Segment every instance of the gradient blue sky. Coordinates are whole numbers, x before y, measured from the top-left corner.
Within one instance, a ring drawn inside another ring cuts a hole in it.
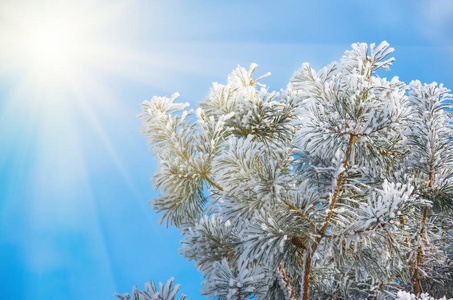
[[[293,72],[308,60],[316,70],[337,59],[355,42],[379,43],[385,39],[396,49],[393,70],[381,76],[399,76],[402,81],[442,82],[448,87],[453,87],[453,1],[138,1],[107,0],[85,1],[26,1],[1,0],[0,5],[0,299],[114,299],[111,294],[130,292],[133,285],[143,288],[146,281],[165,281],[173,275],[189,299],[204,299],[198,294],[202,278],[192,264],[178,255],[179,232],[157,225],[158,217],[147,202],[157,195],[149,181],[157,165],[138,131],[140,103],[154,95],[170,95],[178,90],[182,100],[194,105],[206,96],[213,81],[222,82],[237,64],[247,67],[253,61],[259,65],[257,75],[273,72],[263,83],[274,89],[284,88]],[[72,40],[78,61],[62,76],[49,76],[45,65],[34,69],[17,48],[17,37],[22,37],[24,31],[49,18],[49,11],[85,29]]]

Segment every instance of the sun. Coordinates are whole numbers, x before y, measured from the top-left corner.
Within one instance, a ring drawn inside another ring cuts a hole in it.
[[[29,66],[45,72],[50,76],[62,76],[67,72],[74,72],[75,65],[82,59],[84,54],[82,53],[84,45],[84,40],[77,40],[75,28],[65,20],[61,21],[57,19],[50,20],[43,24],[39,23],[36,27],[31,26],[29,31],[23,36],[24,48],[23,57]]]
[[[113,47],[107,37],[106,30],[113,30],[112,16],[118,11],[117,7],[109,7],[97,5],[96,1],[27,1],[23,2],[19,0],[1,4],[0,20],[0,38],[4,47],[0,50],[2,67],[20,74],[32,79],[39,88],[55,88],[67,86],[82,78],[93,67],[105,61],[104,56]]]

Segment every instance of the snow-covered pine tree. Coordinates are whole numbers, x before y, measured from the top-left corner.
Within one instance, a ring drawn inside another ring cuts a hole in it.
[[[450,290],[450,296],[453,284],[453,246],[451,236],[453,232],[453,220],[451,212],[453,205],[453,187],[452,183],[453,173],[453,121],[451,111],[453,107],[451,103],[452,97],[444,87],[435,83],[422,85],[419,81],[413,81],[410,85],[411,89],[409,93],[411,113],[409,125],[405,134],[407,138],[406,145],[410,150],[407,161],[407,172],[412,173],[415,180],[416,196],[430,200],[430,205],[419,211],[420,216],[418,223],[412,225],[412,238],[409,244],[411,248],[409,266],[411,270],[413,283],[413,289],[416,294],[420,294],[422,290],[434,294],[445,294]]]
[[[172,276],[167,282],[164,287],[163,283],[159,283],[159,291],[153,282],[146,283],[144,291],[138,290],[136,286],[133,286],[132,297],[127,293],[120,295],[116,293],[113,295],[121,300],[177,300],[176,295],[178,293],[180,285],[179,284],[173,285],[174,279]],[[186,295],[182,294],[178,300],[182,300],[186,299]]]
[[[293,75],[286,89],[279,93],[270,91],[259,81],[270,74],[253,79],[256,64],[252,64],[248,71],[239,67],[229,75],[226,85],[214,83],[209,94],[196,111],[184,110],[189,104],[175,104],[178,94],[169,97],[157,97],[142,103],[141,130],[160,164],[152,180],[162,195],[152,201],[153,208],[162,213],[161,222],[176,226],[184,235],[180,253],[192,261],[204,277],[202,294],[214,299],[392,299],[407,296],[400,290],[416,293],[429,292],[433,297],[453,296],[448,287],[452,283],[453,235],[452,213],[453,175],[451,97],[443,86],[414,82],[407,86],[395,77],[389,80],[378,75],[380,69],[388,70],[394,59],[387,56],[394,50],[385,41],[379,45],[353,44],[339,63],[335,62],[317,72],[306,63]]]

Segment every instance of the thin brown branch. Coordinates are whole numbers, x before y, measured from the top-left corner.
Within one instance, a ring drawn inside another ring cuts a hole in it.
[[[420,295],[421,293],[420,281],[419,272],[421,260],[423,249],[422,250],[422,245],[420,244],[417,251],[416,262],[416,264],[413,277],[414,287],[414,292],[416,295]],[[425,229],[428,210],[429,209],[425,207],[422,222],[422,228],[420,232],[421,242],[422,243],[424,239],[424,231]]]
[[[223,191],[223,188],[217,184],[208,176],[206,175],[208,174],[203,174],[203,178],[211,184],[211,186],[212,186],[221,191]]]
[[[383,224],[383,228],[384,228],[392,243],[395,244],[395,241],[392,235],[389,231],[387,227],[384,225]]]
[[[292,285],[282,264],[282,262],[281,261],[278,269],[282,280],[285,286],[281,286],[281,288],[286,290],[288,293],[289,300],[297,300],[297,295]]]
[[[384,282],[381,282],[380,287],[379,285],[378,291],[375,296],[374,300],[377,300],[378,295],[381,290],[382,290]]]
[[[410,274],[412,273],[413,265],[413,260],[409,252],[407,255],[407,259],[409,259],[409,262]],[[411,244],[409,239],[406,233],[406,237],[405,239],[408,249],[411,249]],[[406,225],[407,223],[405,217],[402,215],[400,218],[400,220],[401,224]],[[409,258],[410,256],[410,260]]]
[[[348,146],[346,151],[346,155],[345,159],[343,163],[343,170],[340,175],[337,181],[337,185],[333,196],[328,215],[323,226],[320,231],[320,236],[316,240],[312,247],[311,251],[307,254],[305,265],[303,287],[303,291],[302,300],[309,300],[309,292],[310,274],[311,264],[313,256],[317,249],[317,248],[324,236],[334,212],[334,210],[339,194],[341,190],[343,180],[348,166],[352,151],[354,141],[356,137],[355,135],[350,135]],[[359,118],[363,111],[363,105],[359,112]]]
[[[420,244],[417,251],[416,262],[413,278],[414,287],[414,292],[416,295],[420,295],[421,293],[420,281],[419,274],[420,265],[422,256],[423,249],[422,244]],[[423,212],[422,227],[420,231],[420,236],[421,240],[420,243],[423,243],[425,232],[426,221],[428,212],[428,208],[426,207]],[[432,190],[433,184],[433,176],[434,178],[432,163],[430,164],[429,181],[429,189]]]
[[[329,213],[327,217],[326,218],[324,225],[321,229],[321,233],[326,231],[334,212],[334,210],[342,185],[342,184],[350,158],[352,152],[352,148],[355,136],[351,135],[349,140],[348,147],[346,152],[346,156],[345,160],[343,164],[343,170],[340,174],[339,179],[338,178],[336,189],[332,199],[332,202],[329,209]]]
[[[308,221],[313,228],[316,228],[315,223],[310,219],[299,209],[290,202],[283,199],[281,200],[289,207],[293,210],[300,216],[304,218],[304,219]]]

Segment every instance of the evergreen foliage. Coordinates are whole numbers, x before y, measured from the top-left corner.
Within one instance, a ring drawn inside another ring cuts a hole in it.
[[[239,67],[230,74],[225,85],[214,83],[208,95],[196,110],[183,110],[189,105],[175,103],[178,96],[156,97],[142,103],[141,130],[159,162],[153,181],[161,196],[151,201],[153,208],[162,213],[161,223],[176,226],[183,234],[181,254],[194,262],[205,278],[201,294],[214,299],[403,299],[452,297],[453,274],[453,158],[452,97],[442,85],[413,82],[407,85],[396,78],[388,79],[378,76],[379,69],[388,70],[394,59],[388,56],[394,50],[384,41],[381,45],[353,44],[339,62],[335,62],[317,72],[306,62],[294,73],[287,87],[278,93],[270,90],[259,81],[270,74],[253,79],[256,64],[252,64],[249,70]]]
[[[146,283],[143,291],[138,290],[136,286],[133,286],[132,297],[127,293],[120,295],[115,293],[114,296],[121,300],[177,300],[176,295],[178,293],[180,285],[179,284],[173,285],[174,279],[172,276],[167,282],[164,287],[163,283],[159,283],[159,291],[153,282]],[[183,293],[178,300],[182,300],[186,299],[186,297]]]

